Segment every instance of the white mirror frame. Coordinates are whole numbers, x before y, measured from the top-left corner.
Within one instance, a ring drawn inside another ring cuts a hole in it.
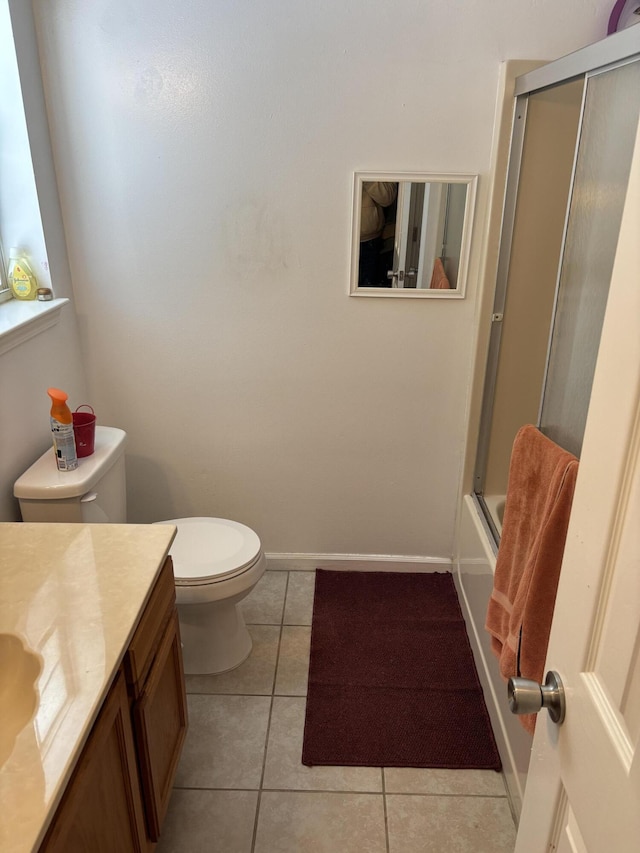
[[[362,297],[424,298],[437,299],[464,299],[466,289],[473,220],[478,176],[474,174],[444,173],[358,171],[354,173],[352,215],[351,264],[349,296]],[[460,252],[460,259],[456,289],[451,290],[404,288],[394,287],[388,288],[382,287],[362,288],[358,287],[358,275],[360,248],[360,229],[362,184],[367,181],[434,183],[450,183],[465,184],[467,188]]]

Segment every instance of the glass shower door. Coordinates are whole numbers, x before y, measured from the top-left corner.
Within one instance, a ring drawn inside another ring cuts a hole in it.
[[[492,328],[474,485],[496,538],[500,535],[502,509],[506,492],[511,448],[517,431],[523,424],[537,422],[548,354],[549,338],[577,143],[584,89],[584,79],[577,79],[521,97],[516,105],[512,159],[520,158],[517,168],[509,175]]]
[[[539,422],[540,429],[555,442],[576,455],[580,454],[602,326],[613,266],[640,109],[640,60],[588,77],[580,145],[572,192],[548,365]]]
[[[495,539],[499,541],[511,450],[516,431],[525,423],[534,423],[555,442],[579,456],[614,259],[640,108],[640,60],[637,55],[632,60],[593,71],[519,97],[515,117],[524,127],[515,130],[511,156],[517,156],[517,132],[521,139],[521,154],[508,188],[478,450],[474,489]],[[513,211],[508,215],[509,192]]]

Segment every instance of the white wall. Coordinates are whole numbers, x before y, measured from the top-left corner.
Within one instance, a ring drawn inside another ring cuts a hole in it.
[[[31,5],[18,0],[0,0],[0,123],[3,129],[0,144],[0,231],[5,249],[17,244],[28,252],[39,283],[43,286],[53,286],[56,297],[71,296],[71,282],[48,132]],[[78,404],[87,394],[75,314],[66,306],[57,325],[0,356],[0,434],[2,441],[0,452],[0,520],[8,521],[20,519],[17,501],[13,497],[13,482],[51,443],[49,424],[50,401],[45,391],[49,386],[63,387]]]
[[[352,171],[360,169],[488,172],[498,68],[502,58],[555,58],[605,34],[610,0],[452,2],[448,0],[386,3],[296,0],[228,2],[35,0],[46,94],[83,351],[91,394],[100,421],[127,429],[131,521],[195,514],[230,516],[254,526],[269,551],[450,556],[464,440],[483,225],[487,202],[486,181],[480,181],[469,287],[465,301],[351,299],[348,295]]]

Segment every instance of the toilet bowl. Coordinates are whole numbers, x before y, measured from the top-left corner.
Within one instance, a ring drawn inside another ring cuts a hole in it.
[[[252,641],[237,603],[248,595],[263,575],[266,568],[266,560],[257,534],[249,527],[231,520],[208,517],[192,517],[156,522],[177,526],[177,534],[169,552],[173,561],[185,674],[221,673],[239,666],[251,653]]]
[[[253,588],[265,571],[266,562],[257,533],[239,522],[219,518],[195,517],[155,522],[175,525],[178,531],[170,550],[176,581],[176,595],[186,674],[219,673],[236,667],[247,658],[251,650],[251,639],[237,605]],[[80,459],[76,471],[58,472],[53,452],[48,450],[14,483],[14,495],[18,498],[23,522],[126,523],[126,489],[124,459],[126,432],[112,427],[96,426],[94,454]]]

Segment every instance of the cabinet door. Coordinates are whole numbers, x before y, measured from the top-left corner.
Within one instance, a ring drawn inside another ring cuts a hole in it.
[[[177,612],[174,610],[167,626],[150,672],[143,689],[133,708],[133,714],[148,835],[153,842],[159,839],[161,825],[165,815],[179,758],[187,729],[187,714],[183,667]]]
[[[164,563],[124,659],[125,674],[130,688],[130,697],[135,701],[138,697],[146,680],[149,676],[149,671],[158,650],[166,624],[171,614],[175,609],[175,584],[172,561],[169,555]]]
[[[146,837],[125,680],[121,671],[115,680],[92,731],[40,850],[49,853],[139,853],[148,849]]]

